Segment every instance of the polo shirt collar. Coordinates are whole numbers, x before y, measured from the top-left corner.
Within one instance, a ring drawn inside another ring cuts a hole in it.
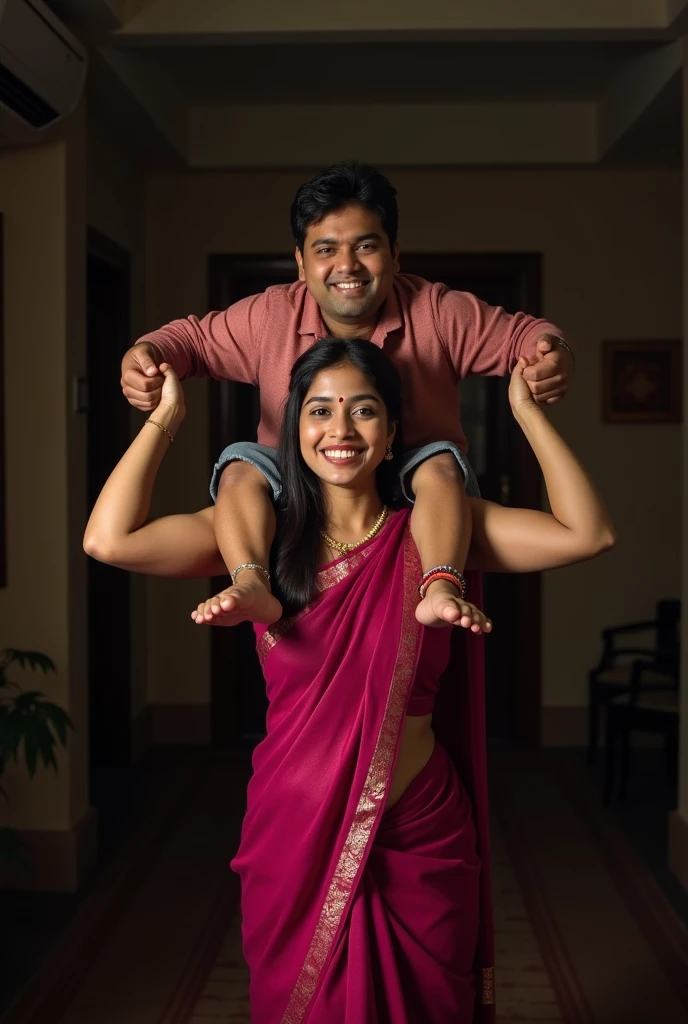
[[[388,334],[400,329],[402,325],[402,320],[398,296],[394,287],[382,308],[380,318],[371,339],[378,347],[382,347]],[[298,329],[299,336],[310,335],[317,338],[326,337],[328,332],[321,314],[320,307],[307,289],[300,323]]]

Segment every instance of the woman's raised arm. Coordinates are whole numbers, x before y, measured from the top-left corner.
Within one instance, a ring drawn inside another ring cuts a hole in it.
[[[509,395],[512,411],[540,464],[552,513],[501,506],[481,499],[470,499],[473,525],[471,546],[466,567],[493,572],[529,572],[555,568],[595,557],[615,545],[615,533],[611,519],[602,499],[583,466],[547,418],[542,408],[536,405],[522,376],[526,363],[521,359],[512,373]]]
[[[174,435],[185,415],[183,391],[173,371],[166,363],[161,368],[165,376],[160,404],[151,417],[156,424],[146,422],[106,482],[87,523],[83,545],[87,554],[100,561],[128,570],[146,574],[176,577],[199,577],[224,574],[226,570],[215,541],[212,506],[192,514],[165,516],[147,523],[154,483],[161,463],[170,443],[167,432]]]

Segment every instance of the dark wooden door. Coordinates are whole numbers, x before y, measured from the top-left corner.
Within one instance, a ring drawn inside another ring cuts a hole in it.
[[[264,681],[255,650],[254,632],[251,623],[243,623],[233,629],[214,628],[211,632],[211,686],[213,742],[217,745],[254,742],[264,734],[267,705]],[[209,291],[210,309],[222,309],[244,297],[264,291],[269,285],[294,282],[297,275],[295,260],[282,257],[232,257],[219,256],[209,258]],[[250,385],[226,381],[212,381],[210,401],[210,449],[213,462],[227,445],[240,440],[255,440],[260,416],[260,398],[258,389]],[[216,577],[211,582],[211,592],[216,593],[231,583],[228,577]]]
[[[494,633],[485,640],[488,735],[492,741],[534,745],[539,744],[541,687],[541,637],[540,632],[541,574],[518,575],[488,574],[483,577],[485,609],[494,621]],[[477,475],[482,495],[490,500],[518,507],[540,508],[541,478],[538,465],[530,448],[512,416],[508,398],[508,377],[472,377],[461,383],[461,421],[469,443],[469,457]],[[414,254],[402,256],[402,270],[477,296],[492,305],[540,316],[541,259],[538,254],[473,254],[441,255]]]
[[[539,742],[540,698],[540,575],[512,576],[495,574],[484,578],[485,608],[495,621],[495,633],[486,641],[487,701],[488,733],[493,741],[535,745]],[[461,387],[462,422],[470,444],[469,454],[485,498],[528,508],[540,506],[540,475],[534,457],[512,417],[508,401],[508,379],[471,377]],[[533,254],[411,254],[402,256],[402,270],[477,295],[491,304],[540,315],[540,257]],[[251,739],[263,733],[266,704],[263,680],[255,654],[252,628],[247,624],[235,630],[213,629],[212,641],[213,715],[215,741],[219,744]],[[210,261],[210,308],[221,309],[243,297],[264,290],[268,285],[293,281],[296,275],[294,262],[287,258],[214,256]],[[259,416],[259,395],[256,387],[228,382],[212,382],[210,442],[213,459],[231,441],[254,439]],[[212,582],[214,591],[226,585],[224,578]]]
[[[102,810],[119,798],[130,764],[130,580],[127,572],[88,559],[88,632],[90,795],[92,805]],[[87,466],[89,511],[105,481],[129,443],[129,407],[122,401],[119,383],[121,359],[130,339],[130,275],[128,254],[94,231],[89,231],[87,266],[87,315],[88,431]]]

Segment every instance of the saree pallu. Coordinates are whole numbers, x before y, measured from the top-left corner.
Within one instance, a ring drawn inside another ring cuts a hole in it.
[[[422,629],[415,618],[420,567],[406,512],[395,513],[379,536],[318,572],[319,596],[309,608],[257,634],[269,702],[266,737],[256,748],[240,847],[232,865],[241,877],[243,951],[250,970],[251,1011],[253,1024],[370,1024],[387,1021],[394,1024],[471,1024],[475,1005],[482,1006],[485,945],[483,919],[492,907],[479,903],[479,860],[487,857],[479,821],[485,809],[471,804],[448,757],[440,746],[394,807],[384,811],[421,644]],[[480,963],[475,962],[477,932],[481,928]]]

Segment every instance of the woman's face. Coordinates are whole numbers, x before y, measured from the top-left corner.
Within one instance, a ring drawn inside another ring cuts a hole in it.
[[[302,405],[300,420],[300,448],[305,462],[321,480],[334,486],[359,489],[374,484],[375,471],[384,457],[387,445],[391,444],[395,431],[394,425],[388,424],[387,410],[382,399],[366,376],[349,362],[329,368],[316,375]]]

